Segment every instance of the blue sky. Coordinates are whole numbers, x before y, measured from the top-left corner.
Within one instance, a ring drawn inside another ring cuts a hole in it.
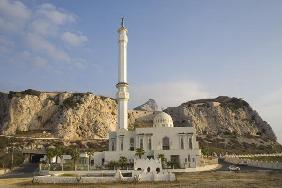
[[[158,102],[160,107],[175,106],[192,99],[214,97],[225,95],[243,98],[248,101],[273,128],[281,143],[282,140],[282,19],[282,1],[278,0],[193,0],[114,1],[94,1],[90,0],[72,1],[68,0],[52,1],[16,1],[0,0],[0,87],[1,91],[14,90],[23,90],[29,88],[47,91],[54,91],[93,92],[97,94],[114,97],[116,91],[118,50],[117,45],[117,30],[122,16],[126,16],[126,25],[129,31],[128,58],[128,76],[131,94],[130,106],[133,107],[145,101],[149,98],[153,98]]]

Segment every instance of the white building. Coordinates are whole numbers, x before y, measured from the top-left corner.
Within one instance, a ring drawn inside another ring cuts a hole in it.
[[[128,124],[128,116],[127,107],[129,96],[127,78],[127,44],[128,40],[127,35],[128,30],[124,25],[122,18],[122,23],[120,29],[118,30],[119,36],[119,76],[118,78],[119,82],[116,86],[118,89],[117,95],[118,105],[118,128],[116,132],[109,132],[109,151],[95,153],[94,158],[94,163],[99,166],[104,165],[111,161],[117,161],[122,156],[126,157],[129,161],[133,162],[137,148],[141,148],[145,151],[144,158],[157,158],[159,154],[163,154],[167,160],[176,163],[175,167],[188,168],[194,168],[199,165],[201,152],[199,148],[198,143],[196,140],[196,133],[194,127],[174,127],[171,116],[163,112],[158,112],[154,118],[152,127],[146,128],[137,128],[132,131],[127,130]]]

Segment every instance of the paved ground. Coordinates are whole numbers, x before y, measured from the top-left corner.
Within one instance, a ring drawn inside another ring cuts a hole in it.
[[[253,167],[241,165],[235,165],[240,167],[240,171],[244,171],[242,172],[247,171],[268,171],[271,169],[267,169],[261,168]],[[229,171],[228,167],[233,164],[229,163],[228,163],[221,161],[220,160],[220,164],[223,166],[215,171]]]

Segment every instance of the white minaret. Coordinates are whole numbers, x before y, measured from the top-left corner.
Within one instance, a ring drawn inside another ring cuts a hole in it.
[[[127,74],[127,44],[128,40],[127,35],[128,30],[127,29],[124,25],[124,18],[122,18],[121,25],[121,26],[118,31],[119,35],[119,63],[118,70],[119,68],[118,77],[118,84],[115,86],[119,89],[118,90],[116,97],[118,101],[118,128],[121,129],[126,129],[127,131],[128,125],[128,105],[129,95],[128,91]]]

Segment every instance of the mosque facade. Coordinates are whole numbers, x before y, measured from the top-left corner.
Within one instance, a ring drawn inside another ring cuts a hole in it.
[[[128,39],[127,34],[128,30],[124,25],[124,20],[122,19],[121,27],[118,29],[119,37],[119,51],[118,82],[116,86],[118,90],[116,96],[118,103],[118,123],[117,130],[109,133],[109,151],[96,152],[94,156],[94,164],[101,166],[105,165],[111,161],[118,161],[120,157],[126,157],[130,163],[132,162],[137,158],[136,153],[137,150],[143,150],[144,154],[141,158],[157,159],[161,154],[169,161],[173,163],[175,168],[194,168],[200,165],[201,152],[197,141],[196,140],[196,132],[194,127],[174,127],[172,117],[164,112],[156,112],[153,121],[152,127],[140,128],[136,128],[133,130],[128,130],[128,104],[129,96],[127,78],[127,47]]]

